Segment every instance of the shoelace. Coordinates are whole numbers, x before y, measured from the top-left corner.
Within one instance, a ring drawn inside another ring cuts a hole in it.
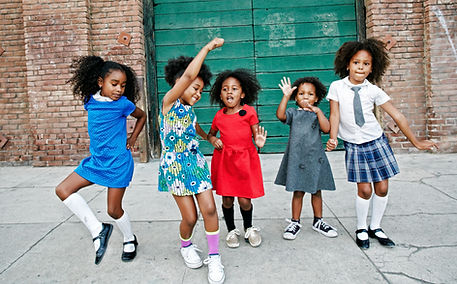
[[[219,258],[214,258],[208,257],[202,262],[206,265],[208,265],[209,269],[219,269],[217,270],[222,271],[224,267],[221,262],[220,260],[220,256]]]
[[[331,226],[324,221],[323,220],[319,220],[315,226],[318,228],[319,228],[324,231],[327,232],[330,230],[335,230],[336,232],[336,229]]]
[[[194,251],[202,253],[202,250],[197,247],[197,245],[193,244],[191,244],[191,245],[185,248],[186,249],[191,250],[191,246],[194,250]]]
[[[291,223],[287,226],[285,231],[287,232],[291,232],[295,233],[300,228],[301,228],[302,225],[297,222],[293,222],[292,220],[288,219],[285,220]]]
[[[230,231],[227,236],[227,239],[229,239],[233,237],[235,235],[236,235],[240,236],[241,234],[239,230],[237,229],[233,229],[235,230]]]
[[[251,226],[253,227],[248,228],[245,234],[245,238],[249,238],[251,234],[253,234],[256,230],[257,232],[261,230],[259,229],[261,228],[255,227]]]

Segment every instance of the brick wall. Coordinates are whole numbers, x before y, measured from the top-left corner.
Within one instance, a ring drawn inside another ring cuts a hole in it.
[[[0,46],[5,51],[0,57],[0,134],[9,140],[0,151],[0,165],[32,165],[37,166],[76,165],[84,157],[88,155],[89,141],[87,133],[87,118],[81,102],[73,98],[69,85],[65,83],[71,76],[69,68],[72,59],[77,56],[93,54],[129,65],[135,70],[144,90],[145,66],[143,16],[143,0],[124,0],[120,1],[106,0],[10,0],[0,6],[1,39]],[[391,64],[381,86],[393,99],[393,103],[407,117],[414,132],[420,138],[431,138],[440,142],[442,151],[457,152],[457,12],[457,4],[451,0],[365,0],[367,37],[385,39],[388,35],[396,42],[390,50]],[[396,151],[409,151],[413,149],[402,133],[395,133],[391,118],[383,117],[384,127]],[[144,130],[140,137],[134,156],[145,162],[148,156],[148,147]],[[133,37],[127,47],[117,41],[120,32],[125,32]],[[148,110],[145,95],[137,105],[144,110]]]
[[[0,44],[6,51],[0,58],[0,65],[2,76],[0,83],[1,107],[0,132],[10,140],[0,151],[0,164],[30,164],[38,166],[76,165],[88,154],[89,142],[87,131],[87,118],[81,102],[73,97],[70,86],[66,82],[71,76],[69,66],[75,57],[85,55],[98,55],[107,60],[118,61],[133,67],[143,86],[144,68],[144,51],[142,21],[142,1],[70,0],[23,0],[1,5],[1,23],[7,29],[1,28],[4,41]],[[142,134],[138,140],[137,151],[133,156],[141,156],[142,161],[147,159],[146,135]],[[129,47],[118,43],[117,38],[122,30],[132,36]],[[145,110],[144,98],[137,105]]]
[[[427,106],[427,133],[431,139],[439,140],[443,151],[457,152],[457,2],[449,0],[444,0],[438,1],[425,1],[424,5],[425,37],[425,75]]]
[[[0,12],[0,48],[5,51],[0,57],[0,134],[9,140],[7,143],[0,151],[0,160],[2,164],[12,165],[29,164],[32,158],[31,145],[33,140],[30,132],[27,89],[26,80],[26,66],[24,42],[24,25],[22,15],[22,0],[15,0],[2,4]]]
[[[367,15],[366,19],[367,37],[375,37],[385,41],[390,36],[395,43],[390,50],[391,65],[385,75],[381,86],[392,98],[393,104],[406,116],[415,135],[421,139],[433,139],[440,143],[441,151],[457,151],[457,146],[457,116],[456,69],[457,59],[446,38],[445,32],[433,11],[440,10],[443,14],[444,21],[447,23],[451,41],[455,42],[457,28],[456,24],[457,10],[456,4],[450,4],[452,0],[433,1],[411,0],[365,0]],[[391,118],[386,115],[383,119],[385,131],[389,137],[392,147],[399,151],[415,151],[413,147],[402,133],[397,131]]]

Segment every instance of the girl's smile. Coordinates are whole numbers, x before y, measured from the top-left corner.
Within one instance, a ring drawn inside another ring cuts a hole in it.
[[[372,56],[368,51],[364,50],[360,50],[352,57],[347,67],[349,71],[349,80],[352,84],[357,85],[363,83],[364,81],[369,75],[372,71]]]
[[[101,89],[101,96],[107,97],[115,101],[119,100],[125,91],[125,87],[127,83],[127,78],[125,73],[119,70],[113,70],[104,77],[106,78],[99,78],[98,81],[99,86]]]
[[[180,99],[182,103],[193,106],[196,103],[200,100],[204,85],[203,80],[199,77],[197,77],[192,83],[184,92]]]
[[[305,108],[309,105],[308,104],[312,106],[313,105],[317,102],[318,98],[316,95],[316,90],[314,85],[310,83],[304,83],[299,86],[297,93],[295,97],[295,100],[297,104],[300,108]]]
[[[222,86],[221,93],[220,95],[223,102],[227,109],[227,113],[234,113],[238,111],[242,108],[241,105],[241,101],[245,96],[240,84],[239,80],[233,77],[230,77],[223,81]]]

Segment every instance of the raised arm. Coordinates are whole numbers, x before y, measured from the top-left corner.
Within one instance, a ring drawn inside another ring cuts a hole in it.
[[[203,47],[200,51],[194,58],[188,66],[182,76],[177,80],[175,85],[167,92],[163,99],[162,104],[162,113],[165,114],[170,110],[173,104],[183,93],[196,78],[205,59],[208,53],[212,50],[223,45],[225,39],[219,38],[215,38]]]
[[[337,141],[339,122],[340,120],[339,103],[338,101],[330,100],[330,139],[327,141],[326,148],[327,151],[331,151],[335,149],[336,148],[338,144],[338,139]]]
[[[287,104],[290,99],[290,97],[293,92],[297,87],[296,86],[292,88],[291,87],[290,78],[283,77],[283,79],[281,79],[281,84],[279,84],[279,86],[283,93],[283,96],[279,105],[277,109],[276,114],[277,117],[280,121],[285,122],[286,120],[286,112]]]
[[[429,140],[418,140],[410,128],[407,120],[403,114],[396,108],[393,105],[390,101],[389,101],[381,105],[381,108],[389,114],[395,122],[402,132],[415,147],[421,150],[430,150],[434,147],[438,149],[438,145],[434,142]]]

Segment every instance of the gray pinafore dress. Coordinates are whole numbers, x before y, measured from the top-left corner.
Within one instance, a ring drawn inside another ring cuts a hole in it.
[[[319,190],[335,190],[335,186],[332,172],[322,144],[319,123],[317,116],[314,112],[291,108],[286,109],[286,124],[290,125],[289,141],[285,152],[276,178],[274,183],[280,185],[284,185],[287,191],[301,191],[314,194]]]

